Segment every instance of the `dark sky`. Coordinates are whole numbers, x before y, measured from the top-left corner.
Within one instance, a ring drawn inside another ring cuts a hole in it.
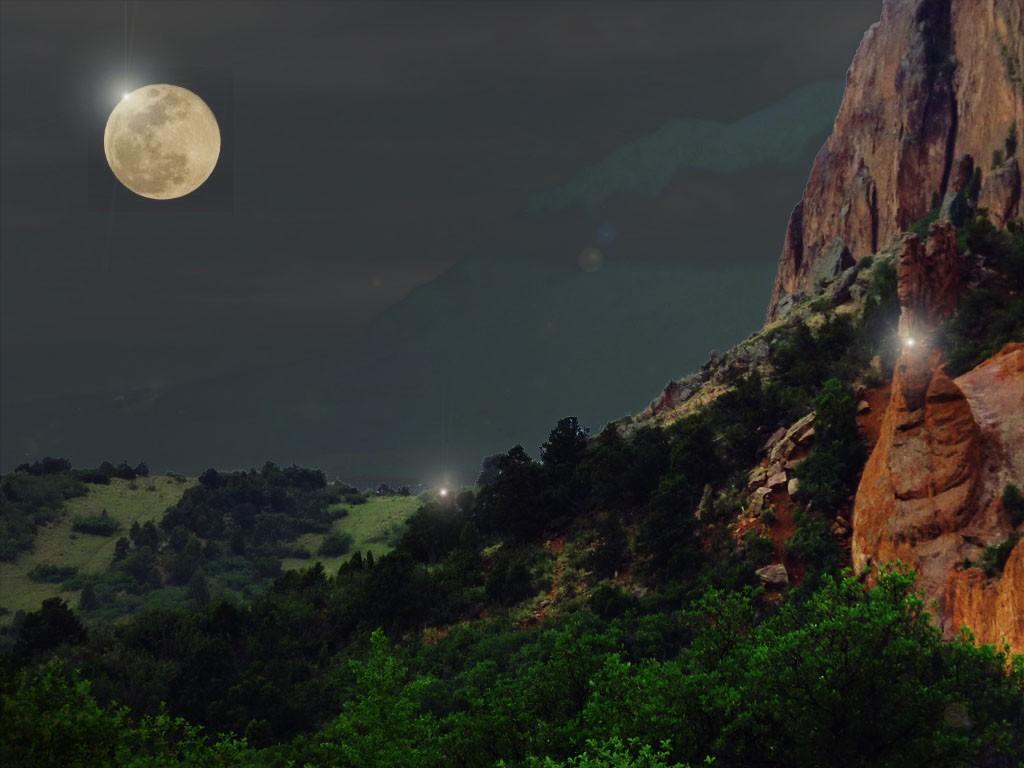
[[[763,313],[785,224],[838,102],[845,70],[864,31],[879,16],[879,1],[591,3],[128,2],[5,2],[0,27],[0,201],[2,466],[46,453],[66,455],[77,464],[126,457],[184,471],[273,460],[310,462],[346,476],[433,480],[443,472],[467,477],[481,454],[520,441],[533,451],[553,419],[571,409],[594,426],[644,406],[668,377],[686,374],[714,347],[733,343],[755,327]],[[122,91],[151,82],[179,83],[203,96],[220,120],[224,149],[217,170],[202,189],[176,202],[147,202],[113,183],[102,153],[102,126]],[[598,245],[607,257],[598,277],[578,270],[577,254]]]

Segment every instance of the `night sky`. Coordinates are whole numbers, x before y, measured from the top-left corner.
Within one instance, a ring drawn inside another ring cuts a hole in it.
[[[554,3],[128,2],[110,2],[3,2],[0,47],[0,168],[2,301],[0,388],[2,469],[45,454],[67,456],[78,466],[123,458],[178,472],[296,461],[357,482],[471,480],[482,456],[521,442],[532,454],[559,416],[576,415],[593,428],[645,406],[669,378],[683,375],[760,326],[787,220],[838,106],[846,67],[863,33],[880,15],[879,1],[748,2]],[[219,120],[224,145],[219,165],[207,183],[189,197],[163,202],[140,199],[114,182],[103,156],[102,126],[122,92],[153,81],[183,85],[205,98]]]

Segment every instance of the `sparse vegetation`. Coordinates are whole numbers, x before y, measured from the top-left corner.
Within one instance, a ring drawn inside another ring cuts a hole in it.
[[[1010,483],[1005,486],[1001,499],[1003,507],[1010,520],[1012,526],[1017,527],[1024,524],[1024,495],[1015,484]]]
[[[1022,533],[1014,532],[1002,542],[986,547],[982,556],[981,566],[988,577],[996,577],[1001,575],[1010,556],[1016,546],[1022,540]]]

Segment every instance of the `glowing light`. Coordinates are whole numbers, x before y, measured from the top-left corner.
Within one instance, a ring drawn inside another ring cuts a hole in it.
[[[125,92],[122,95],[122,101],[128,99],[131,93]]]
[[[914,347],[916,344],[916,340],[912,337],[907,337],[904,342],[905,346],[908,347]]]
[[[447,496],[449,492],[447,488],[443,487],[438,492],[441,497],[447,497]]]

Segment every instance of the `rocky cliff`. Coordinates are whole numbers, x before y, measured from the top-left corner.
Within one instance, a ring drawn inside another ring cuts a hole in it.
[[[820,280],[877,251],[950,196],[969,189],[999,226],[1020,213],[1021,181],[1019,136],[1024,136],[1024,3],[1020,0],[885,0],[881,20],[868,30],[849,69],[845,94],[832,133],[816,158],[803,198],[791,215],[769,311],[770,319],[786,312],[794,296],[811,291]]]
[[[983,642],[1008,642],[1017,650],[1024,650],[1024,543],[1016,544],[1001,572],[986,572],[977,565],[985,560],[986,549],[1011,543],[1015,525],[1000,503],[1006,485],[1024,478],[1024,344],[1010,344],[994,357],[956,380],[947,376],[932,340],[940,322],[954,310],[960,289],[958,255],[954,230],[947,222],[932,226],[927,242],[913,235],[904,238],[899,260],[900,334],[904,347],[894,370],[891,398],[876,443],[862,475],[854,504],[852,552],[854,570],[900,561],[917,569],[922,589],[937,602],[940,624],[951,634],[968,625]]]

